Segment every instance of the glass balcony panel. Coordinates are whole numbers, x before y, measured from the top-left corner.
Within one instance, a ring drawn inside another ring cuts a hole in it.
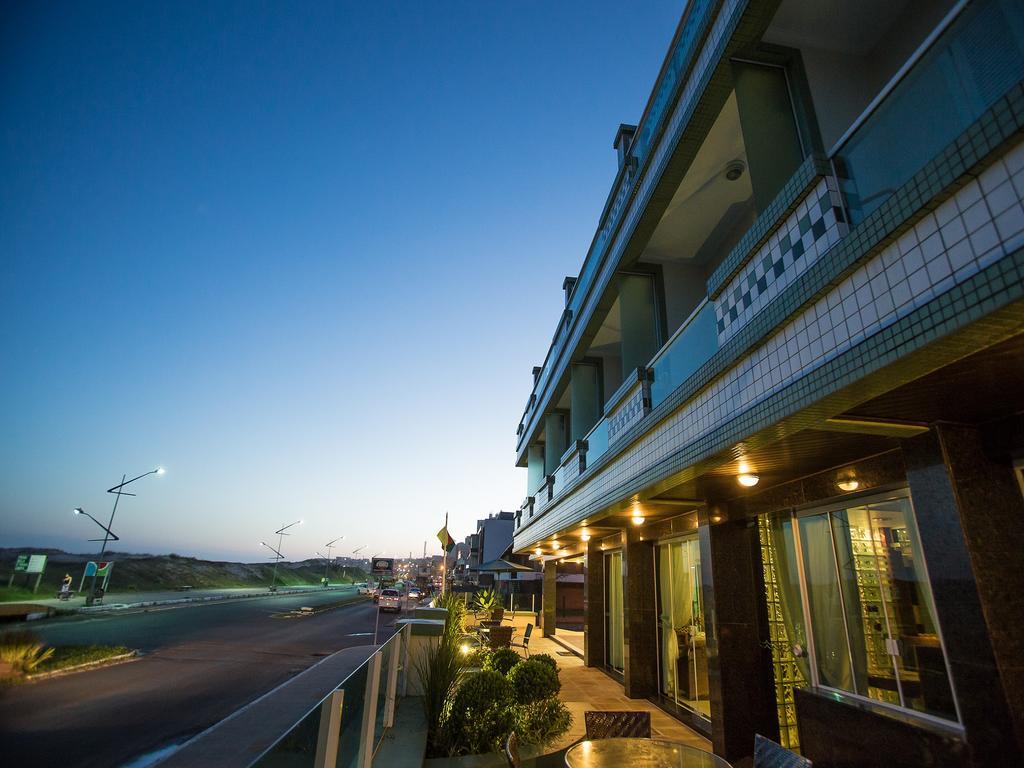
[[[588,469],[602,456],[607,452],[609,440],[608,435],[608,422],[607,418],[602,418],[585,438],[588,445],[586,457],[586,462]]]
[[[660,403],[713,355],[717,349],[717,330],[713,302],[706,302],[695,311],[677,334],[659,354],[651,365],[654,375],[651,387],[652,407],[657,407]]]
[[[1018,0],[981,0],[966,9],[835,154],[853,224],[860,222],[973,123],[1006,92],[1024,78],[1024,8]]]

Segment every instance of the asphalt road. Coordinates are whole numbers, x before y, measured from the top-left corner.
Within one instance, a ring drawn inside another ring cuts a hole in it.
[[[140,660],[0,690],[0,754],[5,764],[47,766],[121,766],[145,754],[189,738],[337,649],[372,643],[377,607],[367,601],[301,618],[281,618],[275,615],[298,607],[328,604],[344,597],[338,592],[321,594],[232,601],[40,622],[35,628],[50,644],[111,643],[137,648],[145,654]],[[380,614],[381,640],[392,633],[396,614]]]

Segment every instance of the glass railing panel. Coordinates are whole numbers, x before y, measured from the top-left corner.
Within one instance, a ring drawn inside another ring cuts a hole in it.
[[[336,764],[337,768],[357,768],[362,726],[369,662],[361,665],[357,671],[347,678],[341,687],[345,691],[342,708],[341,727],[337,760]]]
[[[698,310],[694,312],[683,327],[655,359],[651,367],[654,373],[651,385],[652,407],[656,407],[667,398],[669,394],[687,379],[717,351],[717,329],[713,302],[706,301]]]
[[[381,662],[379,680],[377,688],[377,701],[374,734],[374,749],[379,745],[385,734],[385,720],[387,697],[387,691],[391,661],[397,644],[393,637],[381,650]]]
[[[587,442],[586,465],[588,469],[602,456],[607,452],[609,440],[608,429],[608,422],[607,418],[602,418],[585,438]]]
[[[836,169],[842,181],[853,225],[860,222],[971,125],[1006,92],[1024,78],[1024,6],[1017,0],[980,0],[966,8],[835,153]]]
[[[252,764],[254,768],[313,768],[315,761],[322,708],[318,704],[277,742],[274,747]]]

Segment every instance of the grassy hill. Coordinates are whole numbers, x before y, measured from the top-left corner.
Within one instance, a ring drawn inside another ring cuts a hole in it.
[[[168,589],[186,585],[196,588],[218,588],[267,586],[271,583],[273,563],[246,563],[204,560],[175,554],[160,555],[108,552],[106,556],[115,562],[110,584],[111,593]],[[47,567],[37,597],[51,597],[58,589],[66,572],[73,577],[73,589],[77,589],[87,561],[96,559],[96,554],[74,554],[52,549],[22,549],[0,549],[0,599],[21,599],[32,595],[23,589],[27,577],[20,573],[15,579],[15,589],[6,588],[18,554],[29,552],[48,555]],[[278,565],[277,584],[287,586],[317,585],[324,572],[323,560],[312,559],[297,562],[283,561]],[[330,583],[366,581],[366,573],[359,569],[331,567]]]

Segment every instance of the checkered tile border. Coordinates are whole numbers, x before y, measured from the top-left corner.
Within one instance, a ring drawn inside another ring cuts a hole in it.
[[[729,284],[716,301],[716,322],[720,343],[728,338],[740,327],[767,301],[799,275],[848,232],[847,218],[843,209],[837,183],[831,176],[822,179],[777,230],[753,256],[748,264]]]
[[[637,390],[627,399],[623,403],[609,419],[608,430],[608,440],[611,444],[622,433],[645,416],[651,410],[651,401],[648,384],[644,381],[637,384]]]

